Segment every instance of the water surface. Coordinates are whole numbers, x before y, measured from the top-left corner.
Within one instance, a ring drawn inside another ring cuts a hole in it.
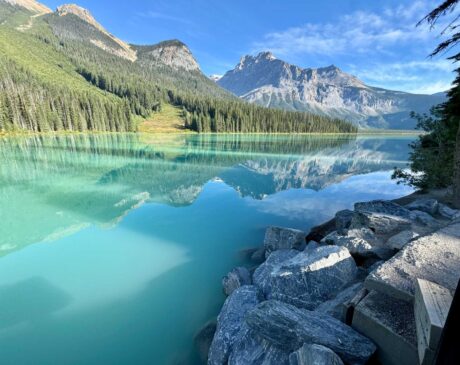
[[[236,265],[247,264],[241,250],[261,244],[266,225],[282,225],[305,230],[330,218],[340,209],[351,208],[354,202],[378,198],[391,199],[410,193],[410,189],[390,181],[391,169],[406,166],[411,137],[366,136],[362,137],[234,135],[216,135],[157,137],[127,134],[0,138],[0,357],[2,364],[89,364],[194,364],[200,364],[193,343],[194,335],[204,323],[216,316],[224,299],[220,284],[221,277]]]

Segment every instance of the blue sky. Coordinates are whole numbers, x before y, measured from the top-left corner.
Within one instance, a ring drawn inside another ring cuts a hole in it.
[[[150,44],[173,38],[179,39],[189,46],[205,74],[222,74],[236,65],[242,55],[270,50],[279,58],[302,67],[318,67],[333,64],[357,76],[369,84],[386,88],[421,93],[432,93],[448,89],[453,78],[452,71],[454,67],[444,57],[426,58],[430,52],[440,40],[439,35],[443,25],[430,32],[426,26],[416,28],[415,24],[441,0],[378,0],[323,0],[319,1],[297,0],[233,0],[229,1],[193,0],[135,0],[125,1],[103,0],[75,0],[79,5],[89,9],[97,20],[112,33],[126,41],[137,44]],[[45,4],[54,9],[63,1],[43,0]]]

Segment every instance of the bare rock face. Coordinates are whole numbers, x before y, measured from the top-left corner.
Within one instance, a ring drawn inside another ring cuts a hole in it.
[[[236,267],[225,276],[222,280],[222,284],[224,292],[227,296],[232,294],[236,289],[244,285],[251,285],[252,281],[251,274],[247,268],[243,267]]]
[[[422,199],[418,199],[407,205],[404,207],[410,210],[416,210],[425,212],[431,215],[434,215],[438,210],[438,201],[435,199],[424,198]]]
[[[352,255],[364,257],[374,256],[375,254],[374,246],[376,245],[377,239],[374,233],[370,229],[366,228],[359,228],[355,229],[341,231],[344,233],[339,235],[338,231],[335,231],[326,236],[321,242],[330,245],[335,245],[347,248]]]
[[[375,351],[376,347],[371,341],[343,323],[327,315],[298,308],[285,303],[273,300],[269,300],[261,303],[247,314],[246,321],[249,328],[259,336],[277,347],[287,351],[296,351],[305,343],[319,344],[329,348],[340,356],[345,363],[364,364]]]
[[[177,70],[194,71],[200,71],[200,68],[195,58],[187,46],[179,40],[169,40],[150,46],[135,46],[134,48],[137,50],[139,58],[139,62],[147,66],[152,65],[165,65]]]
[[[216,331],[209,351],[208,362],[209,365],[223,365],[227,364],[228,358],[242,326],[245,317],[248,311],[252,309],[259,303],[260,299],[259,292],[257,288],[253,286],[242,286],[234,291],[226,300],[218,317]]]
[[[313,365],[317,364],[326,365],[343,365],[343,363],[339,356],[330,349],[324,346],[315,344],[304,344],[300,349],[292,353],[289,358],[289,365]]]
[[[445,287],[452,292],[455,291],[460,275],[460,223],[454,223],[433,233],[421,237],[413,241],[408,244],[392,258],[370,274],[366,279],[365,286],[369,289],[373,289],[394,297],[408,301],[413,301],[415,288],[415,282],[416,278],[424,279]]]
[[[53,12],[49,8],[42,4],[34,0],[3,0],[10,4],[15,6],[19,6],[38,14],[45,14]]]
[[[266,255],[270,255],[271,252],[282,249],[290,249],[303,250],[306,245],[306,236],[305,232],[299,230],[287,228],[277,227],[268,227],[265,234],[264,247],[266,251]]]
[[[357,272],[357,268],[354,260],[346,248],[335,246],[322,246],[310,252],[302,252],[290,259],[275,266],[269,275],[267,293],[268,298],[278,300],[295,305],[299,307],[310,309],[314,309],[323,302],[332,298],[346,286],[356,278]]]

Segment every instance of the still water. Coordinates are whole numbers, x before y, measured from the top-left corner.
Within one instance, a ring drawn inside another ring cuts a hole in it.
[[[306,230],[332,217],[338,209],[351,208],[354,202],[379,198],[394,198],[410,193],[410,188],[396,184],[390,178],[392,168],[406,166],[411,137],[360,136],[356,137],[235,135],[217,135],[156,137],[137,135],[104,134],[91,136],[23,137],[0,139],[0,361],[2,365],[129,364],[151,364],[155,365],[200,364],[193,342],[194,335],[204,323],[216,316],[223,301],[220,278],[233,267],[245,263],[241,250],[262,244],[265,226],[280,225]]]

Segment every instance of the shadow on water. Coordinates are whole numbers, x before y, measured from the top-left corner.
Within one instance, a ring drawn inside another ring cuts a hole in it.
[[[46,320],[47,317],[64,308],[72,301],[68,294],[45,279],[41,277],[33,277],[10,285],[0,286],[0,331],[5,328],[19,324],[35,324]]]

